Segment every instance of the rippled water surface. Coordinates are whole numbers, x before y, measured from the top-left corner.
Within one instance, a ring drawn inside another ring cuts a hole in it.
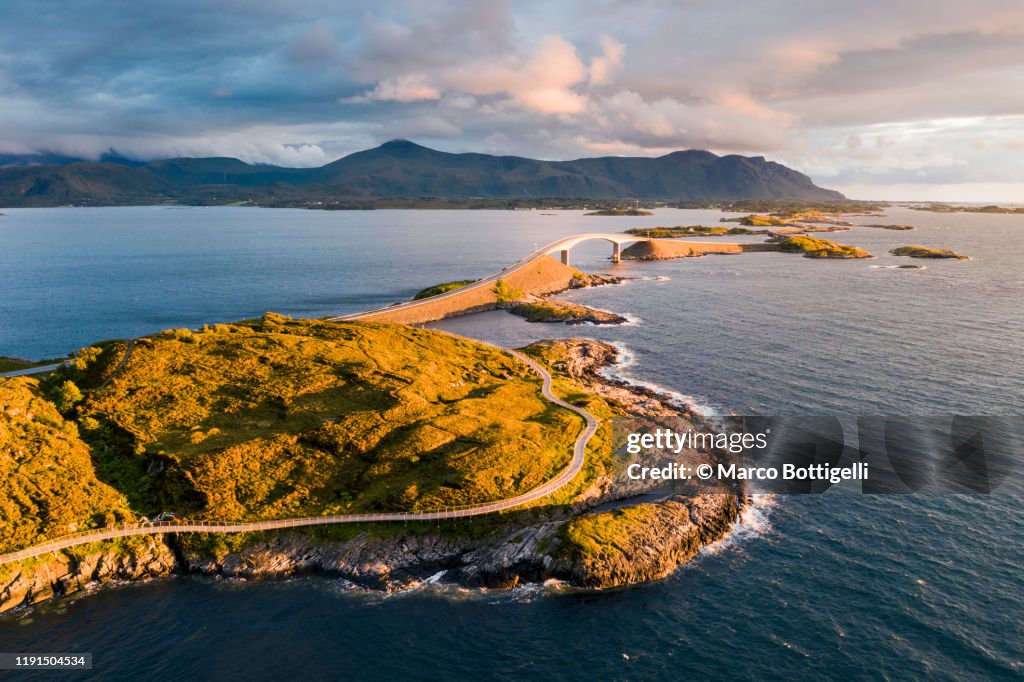
[[[259,585],[184,578],[116,590],[0,619],[0,650],[92,651],[103,678],[284,676],[300,668],[315,678],[385,678],[628,679],[698,675],[765,677],[1018,679],[1024,670],[1024,611],[1021,594],[1021,493],[1007,490],[993,495],[928,497],[829,495],[761,499],[735,535],[662,583],[595,595],[536,586],[488,594],[428,586],[412,593],[382,598],[322,578]],[[1024,414],[1024,269],[1024,216],[930,214],[893,207],[883,221],[918,225],[913,233],[864,228],[824,236],[866,248],[880,257],[870,261],[821,261],[768,253],[610,266],[607,244],[587,244],[572,252],[575,266],[632,277],[625,285],[569,292],[563,297],[636,317],[634,324],[618,327],[531,325],[500,311],[446,321],[443,327],[513,345],[556,336],[584,335],[614,342],[626,351],[621,374],[684,394],[711,410],[771,414]],[[327,212],[223,208],[11,209],[0,220],[0,355],[52,357],[99,339],[247,317],[269,310],[308,316],[345,313],[402,300],[430,283],[489,275],[543,243],[571,233],[641,226],[718,223],[718,212],[661,210],[651,218],[587,218],[578,213],[409,211]],[[971,261],[911,261],[886,254],[905,243],[950,248],[972,256]],[[924,271],[886,267],[922,262]]]

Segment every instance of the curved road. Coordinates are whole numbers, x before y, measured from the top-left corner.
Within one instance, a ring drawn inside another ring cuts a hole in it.
[[[538,500],[558,490],[574,479],[584,466],[586,446],[598,427],[598,420],[588,412],[561,399],[552,392],[552,377],[542,366],[522,353],[474,339],[466,339],[510,353],[526,364],[542,377],[542,394],[551,402],[580,415],[586,420],[586,426],[576,439],[572,457],[568,466],[553,479],[521,495],[503,500],[442,509],[426,512],[399,512],[372,514],[353,514],[295,518],[248,522],[189,521],[171,521],[125,524],[102,530],[80,532],[17,551],[0,555],[0,565],[21,560],[80,545],[116,538],[141,535],[192,532],[249,532],[323,525],[388,521],[428,521],[476,516],[507,510]]]

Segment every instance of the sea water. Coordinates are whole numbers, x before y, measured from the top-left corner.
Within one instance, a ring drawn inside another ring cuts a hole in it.
[[[704,676],[865,678],[1018,679],[1024,670],[1024,623],[1019,566],[1024,565],[1020,490],[986,495],[881,496],[831,495],[764,498],[748,509],[737,532],[661,583],[591,594],[549,584],[496,592],[448,588],[442,579],[405,594],[381,595],[324,577],[255,584],[185,577],[126,587],[0,617],[0,651],[93,652],[96,677],[104,679],[282,677],[299,671],[313,679],[453,678],[576,679]],[[1019,415],[1024,413],[1024,269],[1024,216],[926,213],[893,206],[884,218],[856,218],[857,222],[915,224],[911,233],[864,227],[821,236],[866,248],[878,258],[836,262],[771,253],[611,265],[609,243],[591,242],[572,250],[573,266],[630,278],[622,285],[567,292],[560,297],[626,315],[632,323],[613,327],[530,324],[501,311],[447,320],[437,326],[514,346],[553,337],[582,336],[608,341],[622,348],[620,376],[670,390],[710,411],[755,414]],[[269,310],[300,316],[342,314],[399,301],[434,283],[487,276],[543,244],[572,233],[684,224],[717,224],[722,212],[661,209],[646,218],[586,217],[577,211],[407,211],[329,212],[276,209],[150,207],[98,209],[5,209],[0,217],[0,355],[53,358],[98,340],[252,317]],[[912,260],[890,256],[887,250],[909,243],[957,250],[973,260]],[[927,265],[918,271],[888,267],[908,263]]]

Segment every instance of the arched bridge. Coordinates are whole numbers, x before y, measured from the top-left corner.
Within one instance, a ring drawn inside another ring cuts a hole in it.
[[[538,259],[559,252],[562,264],[568,265],[570,249],[583,242],[593,240],[601,240],[611,243],[613,247],[612,260],[616,263],[620,261],[622,244],[629,244],[637,242],[650,241],[650,238],[614,233],[583,233],[565,237],[540,248],[497,273],[464,287],[430,297],[343,316],[327,318],[331,321],[344,321],[371,318],[386,312],[391,313],[433,304],[440,300],[456,296],[465,296],[467,292],[482,288],[490,289],[496,281],[525,268]]]
[[[547,247],[546,256],[559,252],[562,264],[568,265],[570,249],[582,242],[596,239],[610,242],[613,246],[612,261],[616,263],[620,262],[622,245],[643,241],[648,241],[648,238],[634,236],[626,234],[584,233],[563,239]]]

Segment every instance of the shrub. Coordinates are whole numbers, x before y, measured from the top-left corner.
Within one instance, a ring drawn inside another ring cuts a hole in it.
[[[521,299],[524,295],[523,291],[506,283],[502,278],[496,281],[492,290],[496,297],[498,303],[510,303]]]
[[[81,391],[74,382],[67,380],[62,383],[57,385],[51,390],[50,397],[60,413],[65,414],[69,413],[84,397]]]

